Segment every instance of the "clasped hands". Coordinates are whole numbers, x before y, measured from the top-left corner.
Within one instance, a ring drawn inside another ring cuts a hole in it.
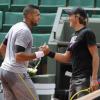
[[[50,50],[49,46],[47,45],[43,45],[39,47],[39,50],[44,52],[44,54],[45,56],[49,54]]]

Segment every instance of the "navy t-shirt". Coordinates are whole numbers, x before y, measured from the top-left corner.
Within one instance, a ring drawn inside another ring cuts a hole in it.
[[[78,77],[89,77],[92,73],[92,57],[88,49],[88,45],[96,45],[96,38],[94,32],[88,28],[85,27],[81,29],[80,30],[75,32],[72,37],[69,45],[67,50],[71,51],[72,53],[72,76],[73,78]]]

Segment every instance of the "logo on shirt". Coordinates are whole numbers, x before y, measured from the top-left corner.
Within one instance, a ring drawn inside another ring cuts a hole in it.
[[[76,42],[76,40],[77,36],[74,36],[71,38],[70,45],[69,47],[72,48],[75,46]]]
[[[70,43],[75,43],[75,41],[77,37],[78,36],[73,36],[71,39]]]

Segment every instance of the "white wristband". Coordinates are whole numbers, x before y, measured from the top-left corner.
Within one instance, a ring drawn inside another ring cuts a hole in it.
[[[39,58],[44,57],[44,52],[42,51],[37,51],[39,52],[35,52],[36,58]]]

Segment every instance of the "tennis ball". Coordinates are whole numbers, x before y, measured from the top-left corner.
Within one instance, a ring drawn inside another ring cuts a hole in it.
[[[37,70],[36,68],[27,68],[27,72],[29,73],[30,77],[32,77],[36,74]]]

